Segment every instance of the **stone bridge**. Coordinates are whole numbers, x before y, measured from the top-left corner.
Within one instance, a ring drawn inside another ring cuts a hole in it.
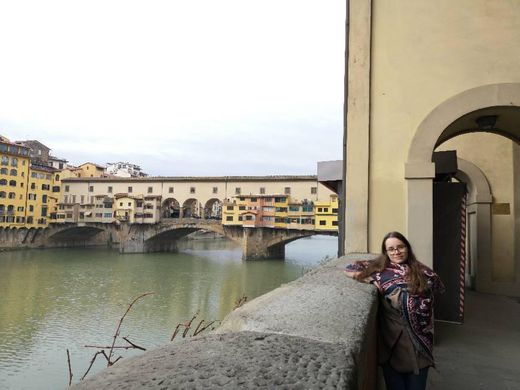
[[[309,230],[261,228],[253,228],[238,226],[224,226],[218,220],[185,218],[164,219],[158,224],[132,224],[76,223],[58,224],[42,229],[0,229],[0,243],[5,247],[80,247],[105,245],[110,247],[118,245],[120,253],[140,253],[177,251],[177,240],[198,230],[211,231],[241,244],[243,260],[251,260],[269,258],[285,258],[285,244],[298,239],[318,234],[337,235],[336,232]]]

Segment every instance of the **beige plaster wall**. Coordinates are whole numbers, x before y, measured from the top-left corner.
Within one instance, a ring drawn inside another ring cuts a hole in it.
[[[370,104],[369,230],[368,235],[369,251],[377,252],[382,237],[388,230],[399,230],[406,233],[406,190],[404,176],[404,168],[411,140],[421,121],[437,106],[449,98],[468,89],[487,84],[513,82],[520,80],[517,58],[520,48],[520,2],[500,0],[491,2],[483,0],[459,0],[455,3],[450,0],[427,1],[405,0],[396,1],[372,0]]]
[[[511,141],[503,137],[487,133],[472,133],[456,137],[439,146],[438,150],[457,150],[457,156],[471,162],[480,168],[488,180],[493,198],[493,203],[509,203],[511,210],[511,215],[491,215],[491,243],[492,265],[492,280],[498,282],[514,282],[515,268],[515,220],[516,216],[515,203],[513,148],[515,144]]]

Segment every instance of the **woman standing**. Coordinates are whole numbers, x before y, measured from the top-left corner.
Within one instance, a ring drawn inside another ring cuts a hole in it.
[[[346,275],[360,281],[374,284],[378,289],[382,299],[379,312],[378,349],[379,362],[382,366],[387,390],[425,389],[428,369],[435,364],[432,353],[433,339],[433,310],[434,294],[445,290],[439,277],[429,268],[417,260],[407,239],[400,232],[390,232],[384,237],[380,256],[372,261],[360,261],[347,266],[345,271]]]

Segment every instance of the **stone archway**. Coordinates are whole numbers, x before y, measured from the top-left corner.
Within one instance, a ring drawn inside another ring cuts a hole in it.
[[[222,205],[223,205],[222,201],[216,198],[212,198],[207,201],[204,207],[204,211],[203,216],[204,219],[216,219],[220,220],[222,217]]]
[[[163,218],[180,218],[180,205],[176,198],[168,198],[163,201],[162,206],[162,213],[161,213]]]
[[[483,109],[487,115],[503,108],[514,108],[520,111],[520,83],[505,83],[481,86],[468,90],[456,95],[437,106],[420,124],[411,142],[405,167],[405,177],[407,184],[407,228],[408,238],[414,243],[414,247],[418,257],[424,260],[427,264],[432,265],[432,258],[433,248],[432,244],[433,230],[433,204],[432,183],[435,176],[435,166],[432,160],[432,154],[438,144],[444,140],[471,131],[487,131],[479,128],[467,129],[458,129],[453,126],[455,122],[471,113],[477,113]],[[515,129],[510,126],[501,129],[500,133],[520,144],[520,125]]]
[[[491,279],[491,266],[492,262],[491,247],[491,213],[492,193],[488,182],[483,172],[477,166],[470,162],[460,158],[457,159],[458,169],[456,178],[467,184],[468,191],[467,210],[467,251],[466,280],[470,288],[474,288],[479,291],[490,291]]]
[[[202,211],[202,206],[200,202],[196,199],[194,198],[189,198],[183,203],[181,211],[181,217],[186,218],[200,218],[203,210]]]

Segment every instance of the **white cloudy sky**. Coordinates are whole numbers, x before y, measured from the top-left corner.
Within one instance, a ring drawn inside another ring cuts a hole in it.
[[[339,159],[342,155],[342,120],[343,98],[345,0],[69,0],[23,1],[0,0],[0,133],[12,140],[37,139],[51,148],[54,155],[68,159],[71,163],[121,161],[135,162],[152,175],[314,174],[317,161]]]

